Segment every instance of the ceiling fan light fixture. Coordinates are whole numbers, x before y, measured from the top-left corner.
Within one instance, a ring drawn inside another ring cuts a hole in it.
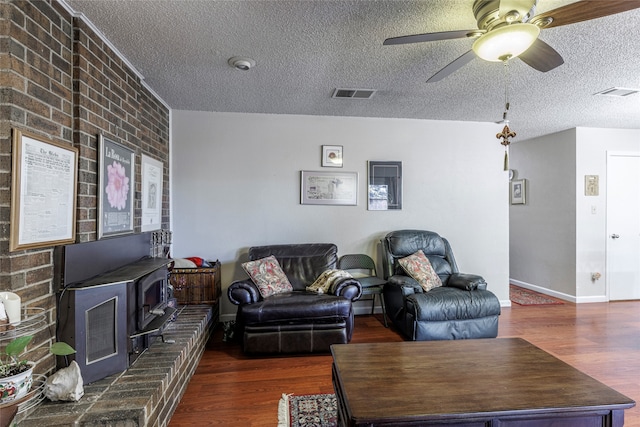
[[[497,28],[484,34],[475,41],[473,45],[473,50],[478,57],[487,61],[498,62],[504,61],[518,56],[527,50],[536,40],[540,32],[540,28],[536,25],[528,23],[518,23]]]

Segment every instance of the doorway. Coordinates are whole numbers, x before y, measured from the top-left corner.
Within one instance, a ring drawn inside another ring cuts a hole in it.
[[[640,299],[640,153],[607,153],[607,159],[606,242],[606,253],[607,275],[606,279],[609,301],[620,300]]]

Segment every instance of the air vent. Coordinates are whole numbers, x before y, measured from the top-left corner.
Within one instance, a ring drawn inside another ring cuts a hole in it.
[[[371,99],[374,94],[375,94],[376,90],[362,89],[345,89],[339,88],[334,90],[332,97],[342,99]]]
[[[627,88],[613,87],[597,93],[595,95],[607,96],[624,97],[634,94],[639,92],[640,90]]]

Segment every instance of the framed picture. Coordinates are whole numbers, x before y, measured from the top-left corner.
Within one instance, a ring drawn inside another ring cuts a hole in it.
[[[143,154],[141,157],[141,173],[142,185],[141,190],[142,212],[141,231],[143,232],[161,229],[162,215],[163,172],[163,163]]]
[[[402,210],[402,162],[398,161],[368,161],[369,174],[368,189],[368,210]]]
[[[514,180],[510,183],[511,185],[511,204],[526,204],[526,179],[521,179],[519,180]]]
[[[322,145],[322,167],[343,167],[343,146],[327,145]]]
[[[98,186],[98,238],[131,233],[134,229],[134,214],[135,172],[135,155],[133,151],[101,135],[99,139]]]
[[[357,205],[358,176],[357,172],[345,172],[337,173],[325,171],[301,171],[301,204],[328,205]]]
[[[78,152],[77,148],[57,143],[47,138],[25,131],[13,129],[13,144],[10,233],[10,251],[74,243],[76,230],[76,213],[78,162]]]

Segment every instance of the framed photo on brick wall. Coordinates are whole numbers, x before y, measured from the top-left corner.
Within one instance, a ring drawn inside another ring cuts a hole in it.
[[[141,191],[142,211],[141,232],[158,230],[161,229],[162,215],[163,173],[163,163],[148,156],[142,154],[141,159],[141,174],[142,184]]]
[[[78,150],[73,147],[58,143],[52,140],[30,132],[13,129],[13,143],[11,202],[10,251],[66,244],[75,242],[76,222],[76,201]]]
[[[101,135],[99,139],[98,184],[98,238],[131,233],[134,231],[134,205],[135,183],[135,155],[133,151]]]

